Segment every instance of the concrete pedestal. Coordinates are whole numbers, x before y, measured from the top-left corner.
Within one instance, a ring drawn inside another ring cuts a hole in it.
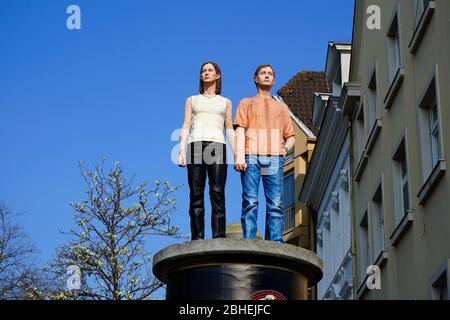
[[[153,272],[157,278],[167,284],[166,300],[275,300],[307,300],[307,288],[315,285],[323,276],[321,259],[312,252],[292,245],[269,241],[244,239],[228,239],[220,239],[193,241],[169,246],[156,254],[153,261]]]

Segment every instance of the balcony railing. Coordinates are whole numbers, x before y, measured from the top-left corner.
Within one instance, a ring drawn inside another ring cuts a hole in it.
[[[294,230],[295,224],[295,207],[293,204],[292,206],[286,207],[284,210],[284,223],[283,232],[284,234]]]
[[[289,152],[288,154],[287,152],[285,159],[285,163],[292,161],[294,158],[294,148],[292,148]]]

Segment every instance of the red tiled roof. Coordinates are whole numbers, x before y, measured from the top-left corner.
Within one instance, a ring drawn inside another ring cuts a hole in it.
[[[281,96],[284,101],[297,118],[301,120],[317,137],[318,130],[312,126],[312,118],[313,96],[313,92],[328,93],[332,92],[332,84],[326,80],[324,72],[310,71],[301,71],[296,75],[284,86],[277,91],[278,95]]]

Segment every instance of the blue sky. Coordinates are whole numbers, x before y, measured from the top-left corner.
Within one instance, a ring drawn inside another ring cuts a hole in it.
[[[23,213],[19,219],[41,252],[38,258],[43,262],[52,258],[56,247],[66,239],[58,232],[74,226],[69,202],[84,199],[84,185],[76,162],[82,158],[91,169],[105,156],[110,167],[119,160],[128,176],[135,174],[138,181],[168,180],[173,185],[184,185],[175,195],[178,205],[173,219],[183,233],[189,233],[187,172],[171,162],[171,153],[178,141],[171,141],[172,132],[181,127],[185,97],[197,94],[199,66],[205,60],[218,61],[223,73],[223,94],[233,102],[233,118],[239,99],[256,94],[251,75],[260,63],[270,63],[276,68],[277,80],[273,94],[300,70],[324,70],[327,41],[351,41],[353,0],[336,1],[330,0],[227,1],[71,0],[1,0],[0,8],[0,199],[17,212]],[[226,189],[227,223],[238,222],[241,208],[241,188],[239,175],[230,165]],[[81,7],[81,30],[69,31],[66,27],[66,9],[71,3]],[[155,252],[172,243],[180,241],[166,238],[151,238],[151,249]],[[261,184],[259,219],[259,231],[263,232],[265,204]],[[206,189],[206,237],[211,238],[209,194]]]

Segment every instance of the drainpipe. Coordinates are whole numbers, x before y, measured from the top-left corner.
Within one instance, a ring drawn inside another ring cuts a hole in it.
[[[311,238],[310,236],[311,244],[311,251],[317,254],[317,249],[316,242],[317,244],[316,231],[317,222],[316,220],[317,214],[315,210],[310,206],[307,206],[310,220],[310,226],[309,230],[311,233]],[[318,300],[318,291],[317,284],[313,287],[312,292],[312,299],[314,300]]]
[[[348,119],[349,149],[349,164],[350,168],[349,177],[350,181],[349,185],[350,191],[350,205],[351,227],[351,245],[352,263],[353,293],[353,297],[355,301],[356,299],[357,284],[356,279],[356,243],[355,220],[354,207],[353,202],[354,204],[353,183],[353,164],[354,160],[352,154],[353,156],[353,147],[352,128],[352,124],[350,116]]]

